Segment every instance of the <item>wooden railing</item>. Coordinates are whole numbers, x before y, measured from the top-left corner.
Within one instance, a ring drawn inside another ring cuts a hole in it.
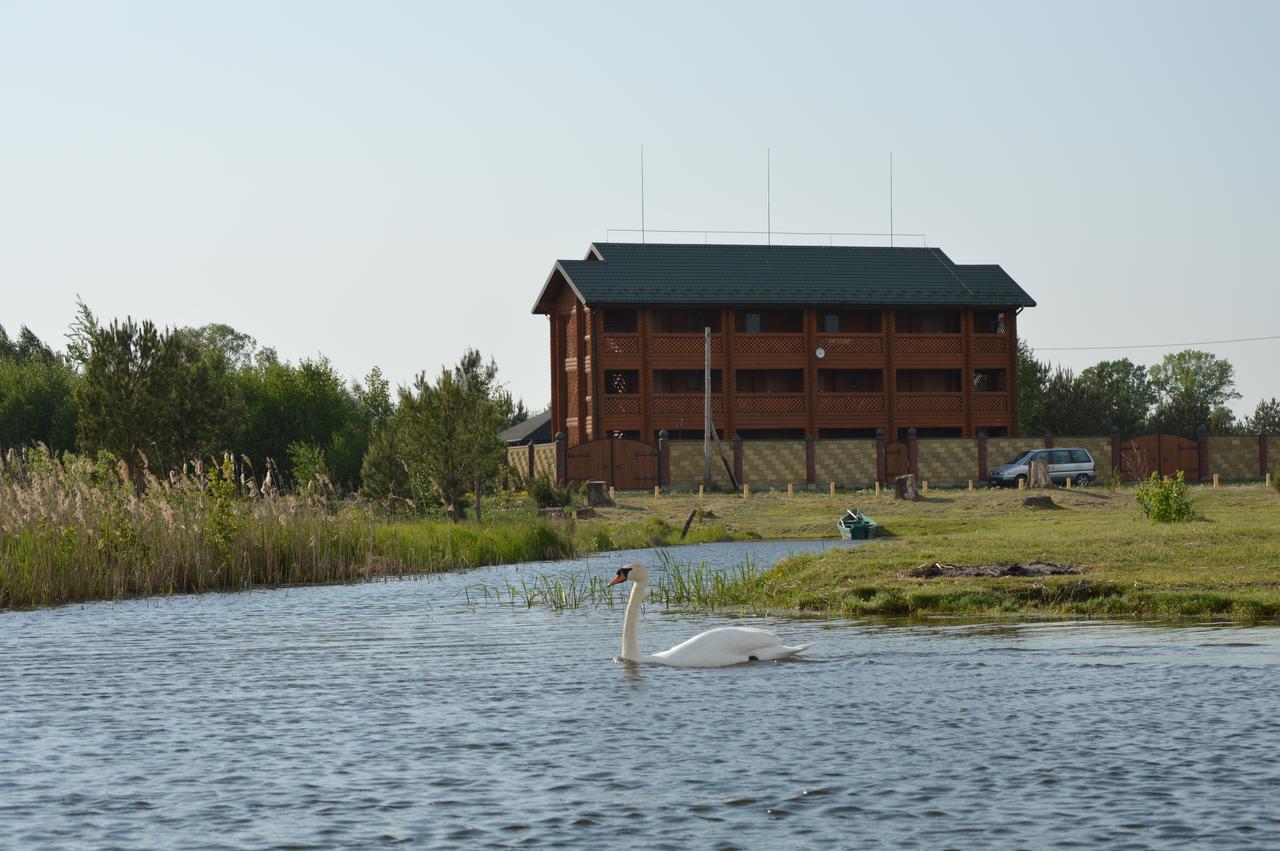
[[[974,334],[972,338],[972,349],[975,354],[1007,354],[1009,342],[1007,336],[1002,334]]]
[[[894,335],[894,350],[895,354],[912,355],[959,355],[963,353],[963,337],[959,334],[921,334],[908,333]]]
[[[879,334],[859,333],[861,334],[848,333],[850,334],[818,334],[816,345],[829,354],[862,354],[875,355],[882,354],[884,349],[884,337]]]
[[[989,413],[994,412],[1007,412],[1009,408],[1009,397],[1007,393],[1002,391],[993,392],[977,391],[973,396],[975,412]]]
[[[700,393],[689,393],[687,394],[655,394],[652,398],[652,413],[664,415],[676,414],[687,415],[702,415],[704,408],[704,396]],[[722,394],[711,394],[712,414],[724,414],[724,400]]]
[[[605,355],[638,355],[640,351],[640,335],[636,333],[606,333],[602,338],[600,352]]]
[[[734,352],[745,354],[804,354],[804,335],[797,333],[742,333],[734,335]]]
[[[806,407],[806,398],[804,393],[792,393],[790,394],[740,394],[735,397],[735,412],[739,414],[804,414]]]
[[[650,336],[650,353],[659,355],[670,354],[694,354],[701,355],[704,351],[704,333],[655,333]],[[721,335],[713,333],[711,337],[711,349],[713,354],[720,354],[723,350],[723,343]]]
[[[606,394],[603,398],[604,414],[641,414],[641,401],[639,395],[633,394]]]
[[[924,415],[947,414],[962,414],[964,401],[962,392],[898,392],[895,406],[897,415],[911,414]]]
[[[886,407],[884,394],[880,393],[819,393],[816,397],[817,413],[866,414],[884,413]]]

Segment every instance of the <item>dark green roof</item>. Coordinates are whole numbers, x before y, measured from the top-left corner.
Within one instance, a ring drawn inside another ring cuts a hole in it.
[[[595,243],[587,260],[559,260],[535,306],[534,313],[548,312],[562,278],[587,305],[711,304],[720,305],[844,305],[1035,306],[1034,300],[997,265],[958,265],[938,248]]]

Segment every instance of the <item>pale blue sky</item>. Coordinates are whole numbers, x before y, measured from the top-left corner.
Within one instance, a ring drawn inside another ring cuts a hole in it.
[[[395,383],[454,361],[467,345],[494,355],[512,390],[536,408],[549,398],[546,322],[528,311],[555,257],[578,257],[609,228],[639,225],[638,145],[646,146],[648,225],[672,228],[764,229],[764,148],[772,147],[773,227],[778,230],[883,231],[887,226],[887,155],[895,152],[896,230],[922,231],[960,263],[1001,263],[1041,304],[1023,314],[1022,333],[1036,347],[1153,343],[1280,334],[1280,265],[1275,252],[1280,191],[1280,3],[713,3],[569,4],[0,2],[0,321],[12,332],[23,323],[60,345],[78,293],[103,316],[144,316],[169,325],[226,321],[293,359],[322,352],[351,377],[378,363]],[[1280,341],[1211,347],[1236,363],[1244,413],[1263,396],[1280,396]],[[1105,356],[1157,361],[1160,350],[1052,354],[1077,370]]]

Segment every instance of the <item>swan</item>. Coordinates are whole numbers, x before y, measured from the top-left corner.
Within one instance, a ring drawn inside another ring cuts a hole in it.
[[[634,662],[657,664],[679,667],[721,667],[755,661],[777,660],[792,656],[811,646],[807,644],[792,646],[784,645],[776,635],[755,627],[722,627],[703,632],[665,651],[650,655],[641,655],[638,649],[638,629],[648,572],[643,565],[633,563],[623,566],[607,586],[612,586],[631,580],[632,586],[625,614],[622,639],[622,659]]]

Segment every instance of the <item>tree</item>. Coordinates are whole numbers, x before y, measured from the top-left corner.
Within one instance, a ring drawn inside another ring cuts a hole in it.
[[[1073,435],[1102,433],[1107,430],[1109,415],[1107,400],[1098,386],[1076,377],[1071,370],[1059,367],[1052,372],[1044,388],[1042,402],[1042,414],[1045,430],[1055,434]]]
[[[1146,367],[1134,363],[1127,358],[1118,360],[1103,361],[1082,371],[1077,380],[1101,398],[1104,409],[1103,418],[1107,427],[1115,426],[1123,436],[1132,436],[1143,430],[1157,396]]]
[[[78,376],[65,361],[58,359],[50,361],[0,357],[0,453],[9,448],[42,443],[55,452],[74,449],[76,434],[76,409],[74,401],[74,391]]]
[[[1269,400],[1260,400],[1252,416],[1246,418],[1243,424],[1243,430],[1249,434],[1265,433],[1270,434],[1280,434],[1280,404],[1275,397]]]
[[[1206,425],[1216,433],[1230,432],[1234,425],[1234,416],[1226,406],[1229,401],[1240,398],[1234,384],[1234,369],[1228,360],[1194,349],[1165,355],[1161,363],[1150,368],[1151,381],[1159,399],[1151,424],[1160,431],[1194,437],[1201,425]]]
[[[130,319],[94,331],[90,338],[90,351],[76,395],[80,444],[88,451],[109,450],[129,463],[137,474],[145,464],[158,473],[173,469],[187,461],[211,455],[226,446],[230,416],[226,387],[226,361],[221,352],[204,350],[187,335],[174,331],[160,332],[149,320],[137,325]]]
[[[396,418],[397,432],[409,479],[420,476],[430,482],[455,519],[462,518],[464,496],[475,484],[492,482],[500,470],[506,449],[498,437],[509,410],[503,399],[503,390],[497,383],[497,366],[492,360],[486,364],[478,351],[468,350],[453,370],[443,369],[433,385],[421,374],[412,388],[402,388]]]
[[[230,367],[236,370],[250,367],[260,362],[270,362],[278,359],[274,349],[260,347],[256,339],[249,334],[238,331],[231,326],[223,323],[210,323],[197,328],[191,327],[183,328],[181,332],[191,337],[206,349],[219,350],[224,354]]]
[[[78,294],[76,300],[77,307],[76,316],[66,334],[67,342],[66,352],[68,360],[79,369],[83,369],[89,360],[92,347],[92,340],[99,330],[98,319]]]
[[[1018,427],[1023,434],[1042,434],[1048,426],[1044,413],[1045,390],[1052,370],[1049,365],[1036,359],[1033,349],[1023,340],[1019,338],[1017,352]]]

